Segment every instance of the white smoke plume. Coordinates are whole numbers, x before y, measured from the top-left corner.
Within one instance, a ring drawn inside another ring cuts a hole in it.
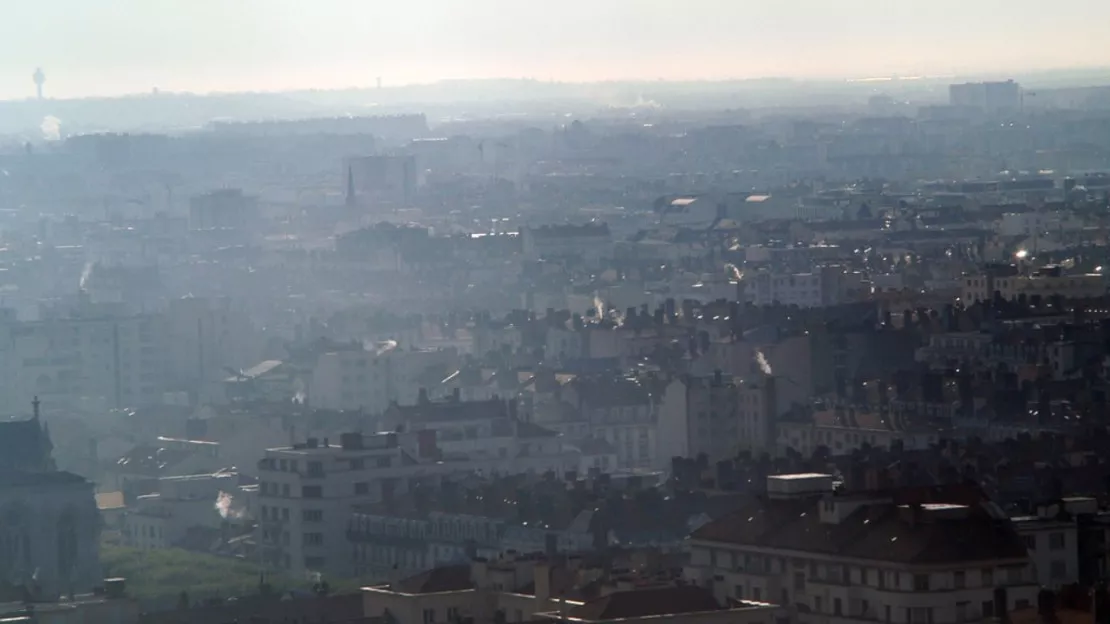
[[[604,304],[599,296],[595,295],[593,303],[596,311],[596,318],[600,319],[604,317]]]
[[[48,141],[56,141],[61,139],[61,120],[51,115],[47,115],[41,122],[40,127],[44,139]]]
[[[220,490],[214,506],[223,519],[237,519],[243,517],[243,511],[232,509],[233,499],[232,495]]]
[[[84,267],[83,267],[79,282],[79,287],[82,292],[87,292],[87,282],[91,274],[93,267],[93,263],[90,261],[85,263]]]
[[[770,376],[772,375],[772,368],[761,350],[755,350],[755,360],[763,374]]]

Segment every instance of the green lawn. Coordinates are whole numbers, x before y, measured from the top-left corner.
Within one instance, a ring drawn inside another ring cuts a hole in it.
[[[190,602],[195,603],[211,598],[255,595],[259,592],[260,570],[256,563],[241,560],[174,549],[163,549],[147,551],[107,544],[101,544],[101,559],[106,577],[122,577],[126,579],[128,594],[150,608],[171,608],[177,606],[182,590],[188,591]],[[269,573],[265,579],[275,593],[290,590],[312,590],[312,583],[305,579],[294,579]],[[346,593],[356,591],[367,582],[351,579],[338,579],[328,578],[330,593]]]
[[[173,549],[143,551],[119,546],[103,545],[101,549],[101,559],[106,577],[125,577],[128,594],[146,604],[154,606],[175,606],[182,590],[187,591],[192,602],[214,597],[227,597],[257,594],[259,590],[260,571],[257,564],[240,560]],[[277,591],[295,588],[308,590],[309,582],[294,582],[287,578],[275,578],[268,575],[266,580]]]

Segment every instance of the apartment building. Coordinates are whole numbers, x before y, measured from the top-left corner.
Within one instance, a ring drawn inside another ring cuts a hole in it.
[[[1055,296],[1066,298],[1090,298],[1104,296],[1107,292],[1107,279],[1102,273],[1074,274],[1064,273],[1060,267],[1046,267],[1028,275],[1020,274],[1013,270],[1000,270],[967,275],[962,278],[961,299],[968,304],[978,301],[990,301],[996,294],[1005,300],[1011,300],[1023,295],[1030,298],[1036,296],[1046,299]]]
[[[371,413],[381,413],[389,406],[390,362],[388,354],[397,348],[396,343],[391,341],[366,347],[358,342],[332,346],[316,357],[308,385],[307,397],[309,404],[318,409],[341,410],[365,410]]]
[[[158,478],[156,492],[138,496],[122,515],[120,526],[122,543],[126,546],[146,550],[175,547],[184,539],[190,530],[199,528],[214,531],[220,529],[223,521],[237,519],[253,515],[254,492],[239,485],[238,475],[232,472],[205,474]]]
[[[360,578],[387,578],[418,573],[432,568],[454,564],[472,557],[495,559],[509,552],[543,552],[571,554],[588,552],[594,548],[599,538],[592,511],[583,510],[564,526],[553,526],[536,523],[532,526],[508,518],[470,513],[389,511],[383,508],[354,511],[351,516],[347,534],[354,552],[356,575]]]
[[[957,624],[981,620],[1006,610],[1034,605],[1039,588],[1032,560],[1012,522],[976,489],[962,486],[851,493],[834,492],[831,474],[791,474],[768,477],[766,497],[753,498],[747,506],[728,516],[701,526],[689,538],[688,579],[712,590],[719,600],[731,597],[773,601],[784,606],[796,622],[833,622],[870,621],[897,624]]]
[[[587,223],[580,225],[548,225],[532,228],[523,228],[520,233],[522,237],[524,256],[530,260],[557,260],[572,259],[595,263],[603,258],[611,257],[613,253],[613,239],[608,225],[601,223]]]
[[[460,365],[457,349],[401,349],[394,340],[365,345],[358,342],[331,345],[315,357],[308,385],[308,400],[312,406],[321,409],[344,410],[362,410],[372,414],[381,414],[394,402],[404,405],[416,403],[422,389],[439,386]]]
[[[344,433],[336,446],[327,439],[310,438],[292,447],[269,449],[259,464],[258,542],[265,565],[299,574],[309,571],[321,571],[351,577],[357,563],[346,535],[352,508],[362,505],[389,503],[398,497],[424,485],[434,487],[449,475],[463,475],[477,471],[514,473],[555,471],[559,475],[577,466],[579,456],[572,452],[522,454],[503,457],[446,453],[439,447],[435,429],[372,434]]]
[[[107,314],[87,315],[74,311],[70,314],[36,321],[18,321],[13,314],[5,315],[0,321],[0,368],[4,373],[0,391],[5,398],[4,405],[24,406],[36,396],[56,409],[118,408],[155,403],[160,401],[166,380],[165,344],[161,333],[162,319],[158,315],[119,316]]]
[[[704,453],[711,462],[735,456],[740,451],[763,452],[774,440],[773,425],[775,421],[775,377],[767,376],[751,381],[725,376],[719,370],[711,377],[703,378],[687,376],[674,379],[665,390],[659,410],[659,461],[666,463],[673,457],[695,457]]]
[[[458,394],[447,400],[432,402],[422,390],[415,405],[390,405],[379,421],[381,430],[435,431],[437,447],[447,456],[504,460],[510,458],[536,456],[552,457],[569,452],[563,448],[562,440],[558,433],[535,424],[517,419],[516,401],[506,401],[496,398],[485,401],[462,401]]]
[[[1100,575],[1105,568],[1104,554],[1081,553],[1080,543],[1085,527],[1081,519],[1095,518],[1100,514],[1097,499],[1084,497],[1072,497],[1046,504],[1038,505],[1032,514],[1017,516],[1010,519],[1025,545],[1033,562],[1038,583],[1044,587],[1055,589],[1081,581],[1081,576]],[[1092,570],[1082,571],[1081,555],[1087,557],[1098,557]],[[1105,539],[1105,529],[1102,523],[1091,523],[1102,534],[1100,542]]]
[[[857,273],[849,273],[840,265],[828,265],[818,267],[806,273],[783,273],[766,270],[757,271],[750,275],[746,274],[741,282],[743,289],[744,297],[759,307],[776,304],[786,305],[795,305],[802,308],[818,307],[834,305],[854,298],[864,292],[864,285],[861,276]]]
[[[578,416],[581,427],[564,420],[562,424],[545,422],[544,426],[559,431],[564,427],[577,429],[583,437],[592,437],[608,441],[615,449],[619,468],[654,468],[658,462],[657,448],[658,440],[657,429],[658,407],[648,388],[639,379],[602,375],[589,377],[580,376],[565,385],[561,393],[562,398]]]
[[[240,371],[256,364],[261,350],[261,343],[248,317],[240,310],[234,307],[230,298],[186,297],[170,301],[164,313],[164,328],[167,351],[169,381],[175,388],[192,390],[201,402],[220,399],[224,393],[224,382],[230,372]]]
[[[875,408],[868,406],[826,406],[800,419],[782,419],[777,422],[777,447],[781,454],[790,448],[808,458],[819,447],[827,448],[830,456],[849,455],[865,446],[878,449],[890,449],[897,445],[904,450],[920,450],[927,449],[938,441],[940,435],[935,427],[915,424],[912,417],[895,409]]]
[[[627,624],[674,624],[689,622],[701,624],[772,624],[782,610],[775,605],[753,601],[719,601],[707,589],[676,582],[660,572],[653,576],[610,573],[599,567],[585,566],[580,558],[570,558],[563,562],[554,562],[541,555],[507,555],[493,560],[477,558],[470,563],[439,567],[380,586],[363,588],[364,612],[367,616],[385,617],[399,624],[433,624],[467,621],[482,624],[544,621],[589,623],[620,622]]]

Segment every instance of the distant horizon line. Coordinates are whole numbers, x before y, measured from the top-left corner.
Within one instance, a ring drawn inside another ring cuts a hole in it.
[[[772,75],[753,77],[702,78],[616,78],[593,80],[566,80],[532,77],[445,77],[432,80],[406,82],[379,86],[374,84],[362,85],[310,87],[280,87],[271,89],[213,90],[203,91],[163,89],[154,85],[149,91],[132,91],[113,94],[96,94],[55,97],[45,96],[42,100],[55,102],[89,100],[105,100],[165,96],[219,97],[243,95],[280,95],[284,94],[371,91],[383,91],[426,88],[459,83],[531,83],[556,86],[573,87],[658,84],[663,85],[708,85],[734,83],[782,82],[805,83],[837,83],[845,85],[877,84],[886,82],[899,83],[927,82],[945,80],[1017,80],[1021,77],[1037,77],[1056,74],[1106,72],[1110,80],[1110,65],[1099,64],[1006,71],[989,70],[958,72],[896,72],[886,75],[881,74],[846,76],[806,76]],[[40,100],[32,93],[24,97],[0,97],[0,103],[24,102],[32,103]],[[1103,85],[1091,84],[1082,86],[1094,87]]]

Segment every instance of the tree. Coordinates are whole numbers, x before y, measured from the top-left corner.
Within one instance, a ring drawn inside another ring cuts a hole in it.
[[[863,201],[860,205],[857,214],[857,218],[860,220],[868,220],[873,218],[873,213],[870,205],[868,201]]]

